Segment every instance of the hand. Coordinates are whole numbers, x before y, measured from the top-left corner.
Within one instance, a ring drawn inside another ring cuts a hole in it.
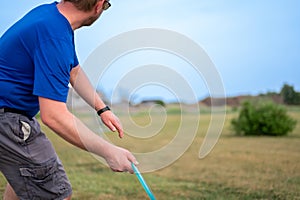
[[[138,163],[135,157],[127,150],[117,146],[111,145],[107,150],[108,154],[104,157],[107,163],[111,169],[115,172],[128,172],[132,174],[134,173],[132,168],[131,163],[134,163],[136,166]]]
[[[106,111],[104,112],[103,112],[100,116],[103,123],[112,131],[114,131],[112,132],[118,131],[120,139],[121,138],[123,138],[124,134],[122,126],[119,119],[110,111]]]

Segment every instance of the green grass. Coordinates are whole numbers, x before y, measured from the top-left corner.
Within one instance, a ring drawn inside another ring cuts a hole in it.
[[[237,112],[231,112],[227,115],[222,135],[212,152],[202,160],[198,158],[199,149],[203,141],[211,116],[206,112],[200,115],[199,129],[193,143],[180,159],[171,165],[161,170],[143,175],[145,179],[153,191],[158,200],[192,200],[205,199],[209,200],[272,199],[300,199],[300,110],[297,106],[289,109],[289,114],[299,122],[293,132],[285,137],[235,137],[230,130],[230,120],[237,116]],[[148,199],[146,194],[134,175],[115,173],[102,164],[90,154],[77,149],[63,141],[45,127],[43,128],[53,143],[64,165],[73,186],[73,199],[82,200],[94,200],[103,199],[107,200]],[[112,142],[136,152],[145,152],[156,149],[165,145],[172,139],[182,117],[177,108],[172,105],[167,111],[168,115],[163,127],[158,134],[148,139],[143,140],[128,136],[122,140],[118,139],[116,134],[105,134]],[[155,119],[162,117],[154,113],[150,117],[147,112],[140,111],[129,120],[127,116],[120,113],[120,117],[125,127],[131,126],[133,122],[141,126],[146,126],[150,123],[159,124]],[[185,111],[182,115],[192,123],[199,116],[193,112]],[[2,195],[6,182],[0,174],[0,195]],[[192,130],[192,127],[186,127],[186,131]]]

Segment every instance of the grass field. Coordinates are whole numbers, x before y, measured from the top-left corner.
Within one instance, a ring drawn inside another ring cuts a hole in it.
[[[289,108],[289,114],[299,122],[293,132],[285,137],[238,137],[233,135],[230,129],[230,120],[237,115],[237,112],[227,112],[225,124],[220,139],[211,153],[203,159],[198,158],[199,150],[208,127],[211,116],[208,111],[201,113],[198,132],[192,144],[179,160],[165,168],[151,173],[143,174],[145,178],[158,200],[188,200],[209,199],[213,200],[230,199],[300,199],[300,107]],[[75,148],[63,141],[45,127],[43,128],[53,143],[64,165],[73,186],[73,199],[82,200],[96,200],[100,199],[111,200],[129,200],[148,199],[143,189],[134,175],[123,173],[114,173],[91,155]],[[146,152],[164,145],[173,138],[183,115],[191,122],[200,115],[193,112],[183,112],[182,115],[174,105],[167,108],[167,116],[164,127],[160,130],[160,134],[148,140],[137,139],[129,136],[119,140],[115,134],[108,133],[107,136],[112,142],[136,152]],[[136,111],[129,120],[127,116],[117,112],[125,127],[132,125],[132,121],[142,127],[151,122],[158,123],[162,120],[160,115],[152,113],[151,118],[146,111]],[[0,174],[0,195],[2,195],[6,182]],[[186,127],[188,132],[190,127]]]

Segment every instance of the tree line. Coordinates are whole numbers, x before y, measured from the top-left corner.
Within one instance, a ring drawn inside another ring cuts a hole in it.
[[[282,98],[284,103],[288,105],[300,105],[300,93],[296,91],[295,90],[293,86],[286,84],[284,84],[280,92],[280,94]]]
[[[300,92],[297,92],[294,88],[294,86],[288,84],[284,84],[281,89],[279,93],[277,92],[268,92],[263,94],[259,94],[259,96],[264,97],[269,97],[275,101],[277,103],[282,103],[286,105],[300,105]],[[275,99],[277,100],[274,100]]]

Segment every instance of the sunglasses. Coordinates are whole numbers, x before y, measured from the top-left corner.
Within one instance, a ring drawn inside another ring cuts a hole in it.
[[[111,7],[111,3],[109,3],[109,0],[105,0],[103,4],[103,10],[106,10]]]

